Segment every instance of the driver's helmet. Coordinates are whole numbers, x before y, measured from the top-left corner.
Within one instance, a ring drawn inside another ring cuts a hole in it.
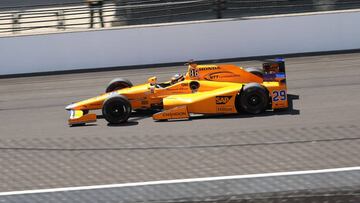
[[[181,74],[175,74],[171,79],[171,84],[175,84],[179,82],[184,80],[185,79],[183,75]]]

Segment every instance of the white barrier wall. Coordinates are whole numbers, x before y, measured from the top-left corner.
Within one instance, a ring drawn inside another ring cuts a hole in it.
[[[69,33],[64,33],[29,36],[7,37],[0,38],[0,56],[1,60],[0,75],[65,70],[150,64],[177,62],[185,61],[189,59],[204,60],[269,55],[340,50],[355,49],[360,49],[360,12],[338,13],[257,19],[175,24],[171,25],[138,27]]]

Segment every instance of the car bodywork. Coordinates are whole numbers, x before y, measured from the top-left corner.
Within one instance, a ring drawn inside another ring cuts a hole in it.
[[[125,88],[100,95],[96,97],[68,105],[66,108],[70,113],[69,125],[81,124],[96,121],[96,115],[87,113],[91,110],[103,109],[104,101],[111,97],[121,95],[129,101],[133,110],[150,109],[157,109],[161,111],[153,115],[154,120],[187,119],[193,114],[232,114],[242,112],[239,102],[243,88],[248,84],[257,84],[265,89],[269,98],[268,102],[267,109],[280,109],[288,107],[285,68],[285,64],[283,59],[278,59],[273,61],[265,62],[262,68],[264,74],[260,77],[250,72],[243,68],[231,64],[213,65],[197,65],[196,79],[192,78],[189,69],[184,80],[172,85],[170,81],[162,83],[156,83],[156,78],[150,78],[147,83]]]

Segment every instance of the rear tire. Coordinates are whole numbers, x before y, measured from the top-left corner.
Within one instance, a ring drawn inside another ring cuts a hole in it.
[[[102,109],[102,113],[105,119],[111,124],[118,124],[127,122],[127,121],[131,114],[132,110],[132,109],[131,105],[127,98],[121,95],[118,95],[110,97],[104,101]]]
[[[244,86],[243,89],[239,95],[237,101],[237,108],[238,110],[248,112],[246,113],[257,114],[262,112],[267,108],[269,101],[269,96],[268,92],[264,87],[257,83],[249,83]]]
[[[244,69],[246,70],[246,71],[255,75],[259,77],[263,78],[264,72],[265,71],[261,68],[255,67],[249,67]]]
[[[116,78],[111,81],[110,82],[107,87],[106,89],[106,93],[118,90],[129,87],[132,87],[133,85],[129,80],[121,78]]]

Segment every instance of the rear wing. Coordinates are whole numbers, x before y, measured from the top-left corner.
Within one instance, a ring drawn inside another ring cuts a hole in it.
[[[274,60],[268,60],[263,63],[263,67],[264,73],[263,80],[267,82],[276,81],[277,81],[286,85],[286,77],[285,64],[285,60],[281,58],[278,58]]]
[[[272,109],[283,109],[288,107],[287,89],[286,82],[285,60],[281,58],[278,58],[278,59],[266,61],[263,65],[264,75],[264,79],[263,77],[264,82],[277,82],[280,84],[273,86],[268,86],[269,93],[271,97],[271,103]]]

